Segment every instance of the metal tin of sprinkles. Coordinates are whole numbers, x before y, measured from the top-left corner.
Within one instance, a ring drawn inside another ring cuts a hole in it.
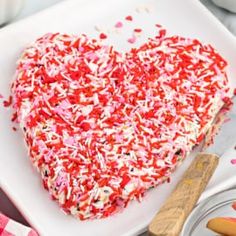
[[[232,205],[236,200],[236,189],[231,189],[219,193],[208,198],[200,203],[192,212],[189,216],[184,226],[182,231],[181,236],[200,236],[198,235],[207,236],[214,236],[217,235],[206,227],[208,221],[213,218],[216,217],[236,217],[236,212],[233,208]]]

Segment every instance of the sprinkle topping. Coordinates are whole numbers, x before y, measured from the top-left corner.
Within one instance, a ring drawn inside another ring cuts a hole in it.
[[[107,217],[125,207],[134,199],[140,200],[147,190],[169,179],[170,175],[196,144],[203,139],[205,133],[228,94],[228,80],[225,72],[226,62],[211,45],[205,45],[195,39],[184,38],[179,36],[168,36],[162,28],[157,36],[141,46],[123,54],[115,50],[113,46],[103,45],[94,39],[90,39],[84,35],[74,36],[56,33],[44,35],[26,49],[18,62],[16,79],[12,85],[13,99],[5,105],[9,105],[13,100],[14,118],[19,123],[24,133],[31,160],[41,174],[44,186],[65,211],[74,215],[82,220]],[[106,37],[100,33],[100,38]]]

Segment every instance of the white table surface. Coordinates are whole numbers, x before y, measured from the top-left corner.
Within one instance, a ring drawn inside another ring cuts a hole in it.
[[[212,12],[232,33],[236,34],[236,14],[231,13],[225,10],[219,8],[212,3],[211,0],[201,0]],[[13,22],[24,18],[35,13],[40,11],[53,5],[64,0],[25,0],[25,5],[21,12],[20,13],[13,21]],[[28,225],[28,224],[8,198],[3,192],[0,186],[0,211],[19,222]]]

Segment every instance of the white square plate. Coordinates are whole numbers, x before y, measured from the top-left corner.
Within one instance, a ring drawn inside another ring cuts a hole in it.
[[[22,21],[11,25],[0,30],[0,91],[5,97],[9,95],[9,86],[14,74],[16,61],[25,46],[43,34],[49,32],[61,32],[78,34],[85,33],[93,37],[98,35],[94,28],[97,24],[105,29],[112,28],[117,21],[122,20],[128,15],[133,15],[134,21],[126,24],[121,34],[110,33],[108,43],[114,44],[119,50],[127,50],[130,46],[126,41],[134,27],[141,27],[144,31],[143,37],[139,40],[139,44],[155,33],[155,23],[163,24],[170,34],[177,34],[188,37],[197,38],[206,43],[212,43],[229,63],[228,74],[233,87],[236,83],[236,43],[234,38],[197,0],[121,0],[117,1],[105,0],[70,0],[62,3]],[[43,189],[39,176],[31,166],[23,140],[20,132],[13,132],[10,120],[11,111],[0,106],[0,180],[1,186],[27,219],[38,231],[42,235],[94,235],[99,236],[114,235],[134,235],[144,231],[153,216],[164,200],[175,186],[180,177],[191,161],[191,156],[184,162],[172,176],[172,181],[148,192],[142,203],[134,202],[121,213],[107,219],[82,222],[62,213],[55,202],[51,201],[47,192]],[[229,164],[230,153],[221,159],[220,165],[202,199],[211,194],[236,182],[234,174],[236,169]],[[150,9],[150,13],[145,12],[137,13],[136,8],[145,5]]]

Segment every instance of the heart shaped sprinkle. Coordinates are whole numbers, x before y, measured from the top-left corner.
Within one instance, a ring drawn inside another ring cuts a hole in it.
[[[18,62],[16,78],[12,85],[14,115],[22,128],[32,162],[41,174],[44,186],[59,204],[63,210],[83,220],[107,217],[124,208],[134,199],[140,200],[147,190],[167,180],[177,166],[195,146],[201,141],[229,91],[227,77],[225,72],[226,62],[210,45],[205,45],[195,39],[190,39],[177,36],[166,36],[163,29],[157,37],[124,54],[115,50],[113,46],[103,45],[99,42],[84,35],[74,36],[56,33],[44,35],[26,49]]]
[[[236,165],[236,159],[231,159],[231,164]]]

